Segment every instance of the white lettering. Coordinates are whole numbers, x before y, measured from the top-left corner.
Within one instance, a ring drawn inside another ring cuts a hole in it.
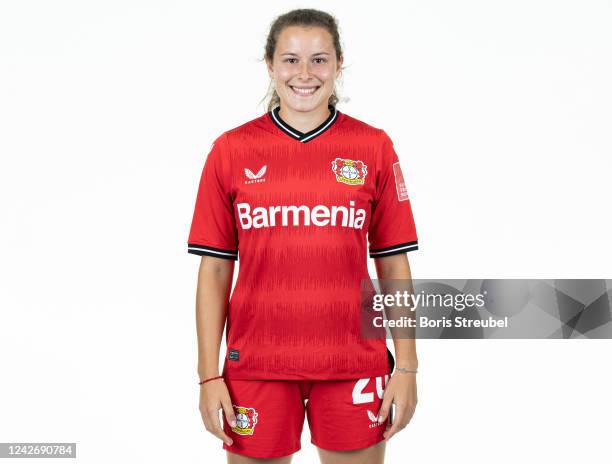
[[[370,403],[374,401],[374,394],[371,392],[364,392],[365,387],[369,384],[369,378],[364,378],[358,380],[355,384],[352,394],[353,404],[359,404]]]
[[[339,225],[356,229],[362,229],[366,219],[366,211],[360,208],[355,210],[355,202],[351,200],[348,209],[344,206],[334,206],[330,208],[324,205],[316,205],[311,209],[305,205],[298,206],[292,205],[284,206],[256,207],[251,211],[251,206],[247,203],[237,203],[237,210],[240,223],[243,229],[282,226],[308,226],[313,225],[319,227]],[[277,213],[280,213],[280,225],[277,221]]]
[[[243,229],[247,229],[251,228],[252,222],[251,218],[249,214],[250,210],[250,205],[247,203],[237,203],[238,215]],[[243,221],[247,221],[246,223]]]
[[[321,205],[316,205],[312,210],[312,221],[314,225],[319,226],[325,226],[329,224],[329,213],[330,215],[329,209]]]

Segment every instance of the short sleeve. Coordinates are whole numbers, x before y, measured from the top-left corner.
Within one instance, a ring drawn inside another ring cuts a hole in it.
[[[223,134],[215,140],[205,162],[201,176],[188,241],[188,252],[197,255],[205,255],[234,260],[238,260],[238,245],[237,232],[231,190],[231,171],[229,167],[229,151],[227,147],[227,136]]]
[[[393,143],[387,134],[381,130],[382,138],[382,147],[379,160],[377,164],[375,200],[368,232],[369,250],[370,257],[377,258],[410,251],[418,250],[418,240],[412,210],[399,159],[393,147]]]

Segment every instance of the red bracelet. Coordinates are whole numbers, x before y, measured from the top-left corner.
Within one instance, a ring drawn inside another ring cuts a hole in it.
[[[203,380],[199,382],[199,385],[201,385],[207,382],[221,378],[223,378],[223,376],[221,375],[219,376],[218,376]]]

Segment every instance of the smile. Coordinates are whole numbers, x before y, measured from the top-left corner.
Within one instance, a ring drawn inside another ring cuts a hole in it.
[[[296,95],[303,96],[310,96],[314,94],[320,87],[319,86],[315,87],[303,88],[291,86],[290,87]]]

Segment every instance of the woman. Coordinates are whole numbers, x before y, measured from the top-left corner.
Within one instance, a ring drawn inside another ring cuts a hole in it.
[[[189,239],[189,252],[201,255],[196,303],[200,386],[200,408],[206,429],[221,439],[230,463],[289,462],[299,447],[305,414],[322,463],[383,463],[385,441],[408,424],[417,402],[415,373],[417,362],[414,340],[394,338],[395,361],[387,349],[385,339],[365,337],[360,329],[361,281],[371,282],[367,270],[367,238],[379,279],[411,279],[406,251],[418,249],[416,231],[397,156],[386,133],[336,110],[335,85],[343,60],[336,20],[326,13],[312,9],[292,11],[274,20],[266,43],[265,60],[275,90],[267,113],[216,138],[202,172]],[[222,372],[219,376],[220,342],[227,319],[227,349]],[[240,265],[236,285],[230,299],[234,265],[239,253]],[[393,403],[396,415],[392,424],[389,415]],[[218,417],[222,408],[223,426]]]

